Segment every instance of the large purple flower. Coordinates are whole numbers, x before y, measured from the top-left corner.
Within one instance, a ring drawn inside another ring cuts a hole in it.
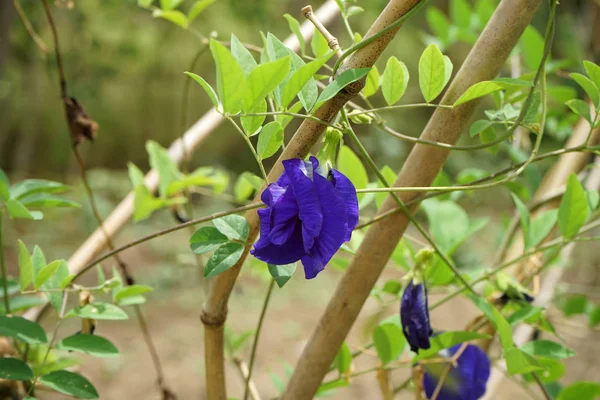
[[[302,261],[307,279],[313,278],[321,271],[344,242],[350,240],[352,231],[358,222],[358,205],[356,191],[350,180],[334,168],[328,172],[323,168],[315,157],[311,157],[309,163],[297,158],[283,161],[284,172],[277,182],[270,184],[260,197],[268,208],[258,209],[260,221],[260,238],[255,244],[251,252],[256,258],[267,263],[279,265]]]
[[[476,400],[484,395],[487,381],[490,375],[490,362],[485,352],[476,345],[468,344],[447,376],[437,397],[438,400]],[[425,371],[423,383],[427,398],[431,398],[448,364],[424,364]],[[458,344],[449,349],[443,350],[441,355],[450,358],[460,349],[462,345]]]
[[[430,323],[426,287],[424,282],[415,284],[411,278],[402,296],[400,308],[400,314],[403,332],[409,344],[412,351],[418,353],[419,349],[430,349],[430,342],[429,338],[433,333]]]

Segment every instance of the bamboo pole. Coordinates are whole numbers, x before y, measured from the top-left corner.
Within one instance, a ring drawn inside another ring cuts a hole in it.
[[[370,228],[335,292],[303,353],[283,395],[282,399],[309,399],[314,396],[338,350],[357,317],[370,292],[407,227],[409,221],[406,215],[398,213],[390,216]],[[503,0],[496,10],[445,94],[441,103],[452,104],[468,87],[480,81],[492,79],[497,75],[538,7],[540,0]],[[394,186],[415,187],[429,186],[443,165],[449,153],[446,149],[417,144],[410,153],[396,181]],[[433,140],[454,145],[467,124],[478,102],[473,101],[452,109],[437,108],[422,134],[420,139]],[[397,207],[396,201],[389,195],[377,214],[381,214]],[[399,193],[401,200],[406,202],[415,198],[422,193]],[[411,212],[417,208],[413,204]]]
[[[178,164],[184,160],[186,152],[191,153],[200,146],[203,141],[225,120],[215,109],[211,109],[185,132],[183,136],[172,143],[169,148],[169,154],[172,160]],[[103,231],[98,227],[73,254],[68,261],[69,273],[78,274],[88,263],[96,258],[108,246]],[[134,195],[133,190],[124,198],[104,221],[103,227],[109,237],[113,237],[131,220],[134,210]],[[340,11],[334,0],[328,0],[315,13],[317,18],[325,25],[329,24]],[[158,189],[159,179],[157,170],[152,169],[146,174],[144,182],[151,191]],[[310,21],[305,21],[300,28],[303,37],[307,40],[312,37],[314,27]],[[286,46],[295,51],[299,51],[299,43],[297,37],[293,34],[283,41]],[[32,321],[37,317],[43,306],[30,309],[24,316]]]
[[[228,300],[242,266],[252,245],[247,245],[239,261],[232,267],[216,277],[202,312],[201,319],[204,325],[205,356],[207,395],[209,400],[225,400],[227,396],[224,370],[223,337],[223,326],[226,320]],[[304,158],[320,137],[327,126],[313,120],[306,119],[302,123],[268,175],[268,181],[272,182],[280,176],[283,170],[282,161],[291,158]],[[341,67],[340,71],[355,68],[371,67],[392,39],[400,26],[383,35],[373,42],[353,53]],[[417,4],[420,0],[391,0],[364,37],[367,38],[376,34],[386,28],[406,14]],[[348,85],[333,98],[325,103],[316,111],[315,116],[320,120],[329,122],[333,119],[343,106],[361,90],[364,85],[364,80]],[[257,212],[247,212],[245,216],[250,226],[250,231],[247,242],[252,244],[258,234],[259,224]]]

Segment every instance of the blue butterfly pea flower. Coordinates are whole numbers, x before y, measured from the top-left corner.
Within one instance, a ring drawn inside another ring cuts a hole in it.
[[[441,390],[437,396],[437,400],[476,400],[482,397],[485,393],[486,385],[490,375],[490,361],[486,353],[476,345],[468,344],[464,350],[460,355],[447,376],[443,382]],[[433,395],[444,371],[447,367],[447,364],[424,364],[425,373],[423,379],[423,384],[427,398],[431,398]],[[462,345],[460,344],[442,351],[440,354],[448,358],[452,358]]]
[[[403,332],[409,344],[412,351],[418,353],[419,349],[430,349],[430,337],[433,333],[430,323],[427,296],[427,290],[424,282],[415,283],[415,279],[411,279],[404,291],[401,301],[400,310],[400,314]]]
[[[305,278],[312,279],[321,271],[345,241],[350,240],[352,232],[358,222],[358,204],[356,190],[348,178],[335,169],[323,168],[315,157],[311,157],[309,163],[297,158],[283,161],[284,173],[275,183],[271,183],[260,197],[267,207],[258,210],[260,221],[260,238],[255,244],[251,252],[256,258],[267,263],[279,265],[287,264],[301,260],[305,271]]]

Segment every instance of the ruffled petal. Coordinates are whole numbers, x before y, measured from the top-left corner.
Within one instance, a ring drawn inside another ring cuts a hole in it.
[[[426,349],[430,348],[430,342],[429,337],[432,333],[430,325],[425,284],[420,284],[414,285],[412,279],[405,289],[401,301],[400,313],[403,331],[412,351],[417,353],[419,349]]]
[[[259,217],[260,225],[260,236],[259,240],[255,243],[254,248],[261,248],[265,246],[271,242],[268,238],[271,228],[270,220],[271,208],[262,208],[256,211]]]
[[[258,245],[260,241],[255,245],[251,252],[256,258],[264,262],[272,264],[281,265],[288,264],[300,260],[305,254],[302,243],[301,225],[297,223],[294,230],[285,242],[280,245],[273,244],[267,239],[266,243],[259,247]]]
[[[345,202],[348,221],[348,226],[346,232],[345,241],[349,241],[351,238],[352,232],[358,223],[359,219],[359,209],[356,190],[354,186],[348,178],[337,170],[333,169],[331,171],[333,178],[333,184],[338,191]]]
[[[482,397],[485,393],[486,384],[490,374],[490,362],[485,352],[477,346],[468,344],[458,359],[455,368],[453,368],[445,381],[438,397],[439,400],[476,400]],[[425,365],[425,373],[423,383],[427,397],[431,397],[433,394],[441,376],[440,368],[435,367],[434,364]],[[451,357],[460,349],[462,345],[458,344],[449,349],[448,356]]]
[[[312,166],[299,159],[284,160],[283,163],[286,173],[290,179],[290,186],[293,188],[295,197],[299,210],[299,217],[308,234],[314,237],[318,236],[321,231],[323,224],[323,217],[322,210],[318,195],[313,182],[309,176],[312,176]]]
[[[298,220],[298,208],[297,203],[294,197],[294,191],[289,187],[279,198],[277,202],[272,206],[271,211],[270,220],[271,230],[269,234],[269,240],[273,243],[279,245],[283,244],[291,235],[295,227]]]
[[[261,199],[268,207],[272,207],[274,203],[278,201],[281,196],[285,193],[286,188],[279,185],[275,183],[270,183],[261,195]]]
[[[347,226],[347,216],[343,200],[335,189],[332,183],[322,176],[318,174],[314,174],[313,178],[320,203],[323,211],[323,227],[312,248],[309,259],[306,260],[307,264],[303,263],[307,278],[316,276],[324,267],[338,250],[344,242]]]

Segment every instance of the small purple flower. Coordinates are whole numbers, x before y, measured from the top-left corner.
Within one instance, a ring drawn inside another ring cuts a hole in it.
[[[468,344],[452,369],[444,381],[441,390],[436,400],[476,400],[480,398],[484,395],[486,388],[486,384],[490,375],[490,362],[486,353],[476,345]],[[448,364],[424,364],[425,371],[423,383],[427,398],[431,398],[445,369]],[[439,353],[444,356],[450,358],[461,348],[461,343],[445,350]]]
[[[426,287],[424,283],[414,284],[412,278],[405,289],[401,300],[400,311],[403,332],[409,344],[412,351],[418,353],[418,349],[430,349],[430,342],[429,338],[433,333],[430,323]]]
[[[282,265],[302,260],[307,280],[313,278],[321,271],[345,241],[350,240],[352,231],[358,222],[358,204],[356,191],[350,180],[334,168],[327,173],[315,157],[311,157],[309,163],[297,158],[283,161],[284,172],[276,183],[271,183],[260,197],[267,207],[258,210],[260,221],[260,238],[255,244],[251,252],[256,258],[270,264]]]

